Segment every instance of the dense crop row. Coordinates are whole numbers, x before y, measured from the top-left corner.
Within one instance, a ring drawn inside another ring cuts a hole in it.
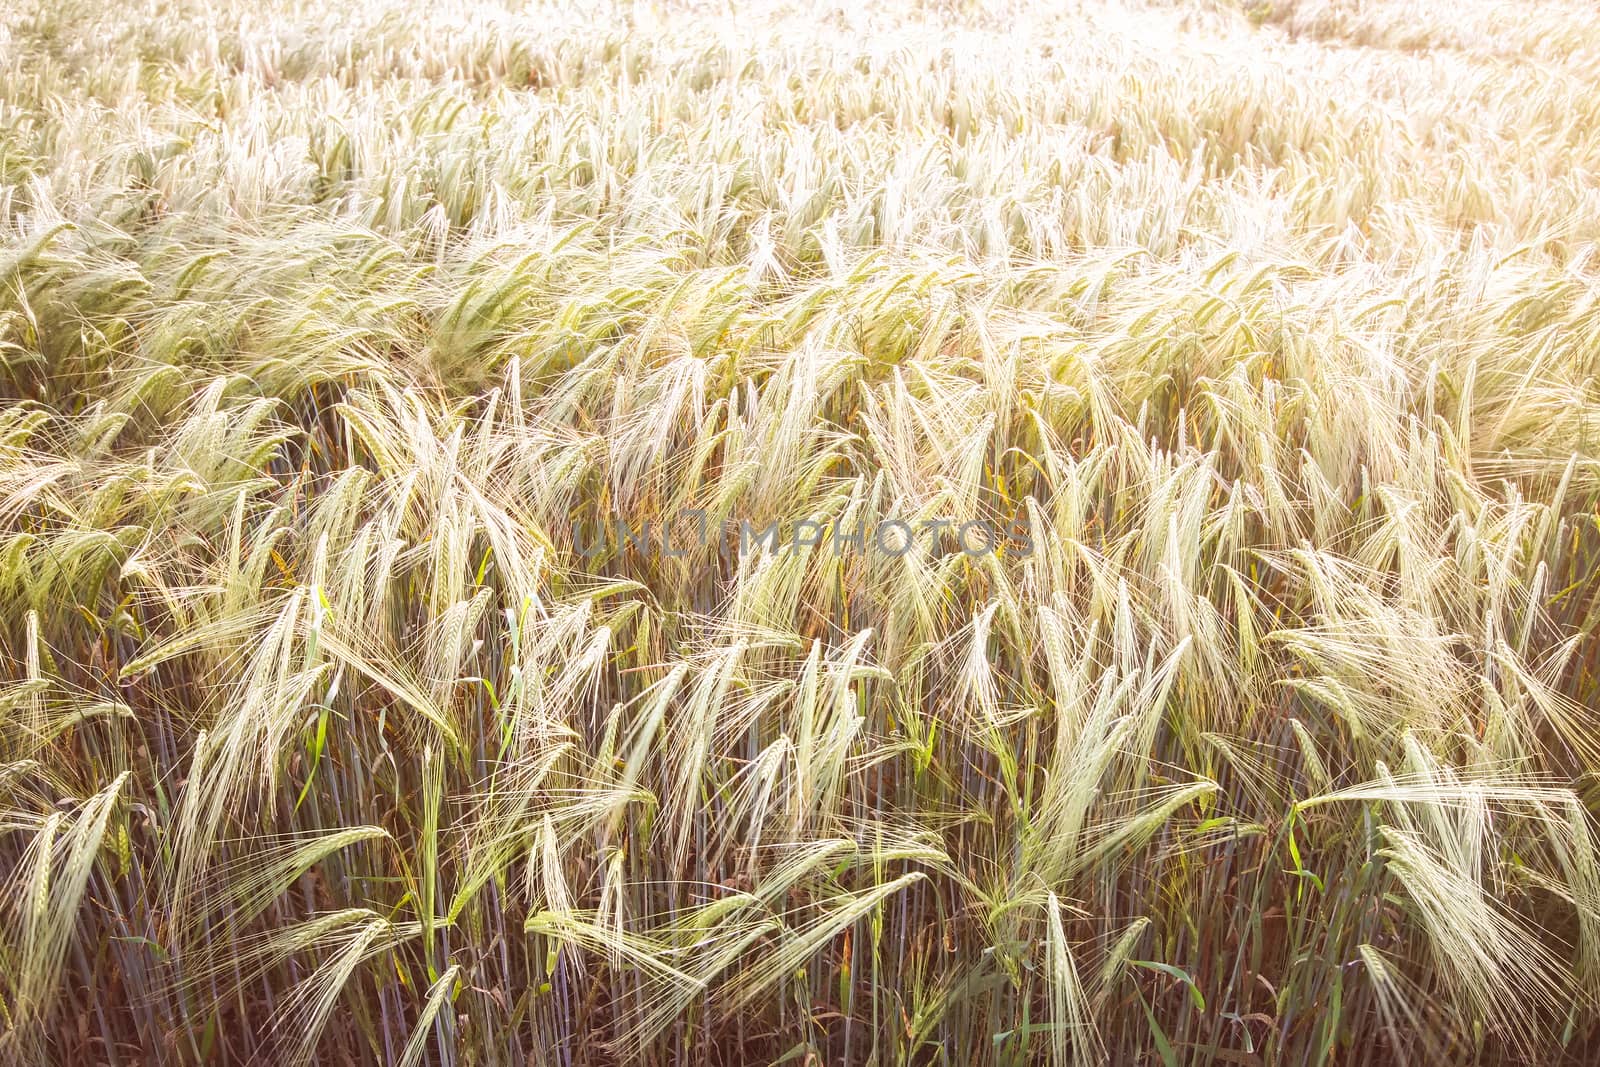
[[[1580,2],[909,3],[838,8],[208,0],[15,0],[0,19],[0,1062],[535,1064],[1584,1064],[1600,1038],[1600,846],[1600,13]],[[975,548],[964,524],[1007,532]]]

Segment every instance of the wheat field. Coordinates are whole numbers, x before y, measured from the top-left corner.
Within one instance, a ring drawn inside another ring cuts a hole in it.
[[[514,1065],[1582,1065],[1600,1062],[1600,14],[1579,0],[1358,0],[572,4],[359,0],[11,0],[0,12],[0,1064]]]

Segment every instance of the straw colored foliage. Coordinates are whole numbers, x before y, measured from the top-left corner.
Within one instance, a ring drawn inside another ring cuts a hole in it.
[[[1600,1030],[1600,12],[1577,0],[1335,0],[717,5],[265,0],[14,0],[0,8],[0,1063],[1163,1065],[1593,1064]],[[712,535],[665,552],[659,532],[699,514]],[[904,522],[920,531],[908,546],[839,537]],[[975,553],[956,527],[980,519],[1008,532]],[[589,537],[619,520],[653,540]]]

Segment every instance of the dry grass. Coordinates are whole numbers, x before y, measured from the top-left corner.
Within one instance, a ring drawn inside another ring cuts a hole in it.
[[[1600,1041],[1600,123],[1600,13],[1580,2],[894,3],[867,12],[690,4],[532,8],[374,0],[16,0],[0,27],[0,1061],[24,1063],[861,1064],[1585,1064]],[[953,527],[896,552],[794,543],[786,531],[980,519],[1015,524],[997,552],[964,552]],[[722,536],[679,553],[577,536],[603,522],[678,523],[699,508]],[[786,542],[738,552],[739,529],[778,521]]]

